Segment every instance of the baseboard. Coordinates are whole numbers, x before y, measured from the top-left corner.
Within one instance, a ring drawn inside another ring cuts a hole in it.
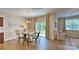
[[[6,41],[16,39],[18,37],[12,37],[14,38],[4,39],[4,41]]]

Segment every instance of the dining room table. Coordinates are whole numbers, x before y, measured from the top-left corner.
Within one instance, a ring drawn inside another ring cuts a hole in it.
[[[35,31],[30,31],[32,32],[24,32],[23,35],[24,39],[23,40],[23,46],[26,41],[27,41],[27,44],[30,44],[28,43],[33,41],[33,36],[35,36]]]

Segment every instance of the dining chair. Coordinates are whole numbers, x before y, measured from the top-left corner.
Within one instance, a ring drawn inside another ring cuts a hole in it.
[[[18,40],[18,44],[22,38],[23,39],[24,39],[23,34],[19,32],[16,32],[16,33]]]
[[[30,40],[29,33],[25,34],[23,34],[24,39],[23,42],[23,46],[26,41],[28,45],[29,43],[29,38]]]
[[[33,40],[34,38],[36,43],[37,41],[37,40],[39,37],[40,32],[35,32],[37,33],[33,34],[34,35],[33,38]]]

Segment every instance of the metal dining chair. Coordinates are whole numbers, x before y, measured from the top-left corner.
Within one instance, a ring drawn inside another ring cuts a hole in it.
[[[21,33],[16,32],[16,33],[18,40],[18,44],[22,38],[23,40],[24,38],[22,33]]]
[[[29,36],[29,33],[25,34],[23,34],[24,39],[23,42],[23,46],[26,41],[27,41],[27,44],[29,44],[29,38],[30,40]]]
[[[33,37],[33,40],[34,38],[36,43],[37,41],[37,40],[39,37],[40,32],[36,32]]]

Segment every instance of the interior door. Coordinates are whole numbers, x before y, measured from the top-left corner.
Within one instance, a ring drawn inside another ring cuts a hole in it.
[[[3,43],[4,41],[4,32],[0,32],[0,43]],[[0,28],[4,27],[3,26],[3,17],[0,17]]]

